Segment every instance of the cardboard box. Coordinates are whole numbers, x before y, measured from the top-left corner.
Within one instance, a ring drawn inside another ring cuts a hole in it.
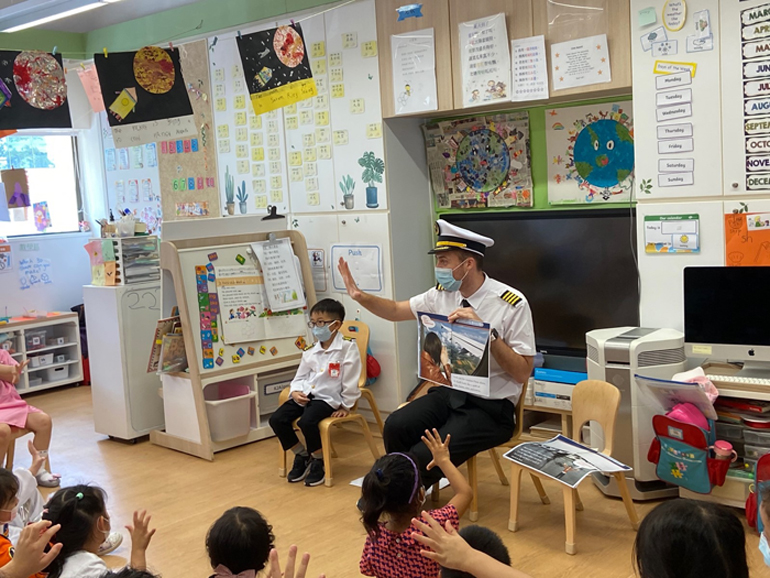
[[[538,406],[570,411],[572,408],[572,393],[575,386],[571,384],[557,383],[538,380],[534,380],[534,406]]]

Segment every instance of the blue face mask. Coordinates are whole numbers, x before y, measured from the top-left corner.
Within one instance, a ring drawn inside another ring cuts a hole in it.
[[[464,261],[452,269],[435,267],[435,274],[437,283],[442,286],[444,290],[452,292],[459,290],[465,277],[465,275],[459,280],[454,278],[453,274],[454,270],[461,266],[466,261]]]
[[[333,333],[329,326],[332,324],[328,324],[320,328],[317,326],[312,328],[312,332],[314,336],[317,340],[321,342],[325,342],[331,339]]]
[[[759,549],[763,556],[766,566],[770,567],[770,544],[768,544],[768,541],[763,531],[760,540],[759,545]]]

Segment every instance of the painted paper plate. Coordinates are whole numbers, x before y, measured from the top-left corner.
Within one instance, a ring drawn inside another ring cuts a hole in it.
[[[134,57],[133,64],[134,76],[139,85],[148,92],[152,94],[164,94],[170,91],[175,81],[175,70],[173,62],[169,54],[163,49],[153,46],[148,46],[138,50]]]
[[[304,43],[299,33],[292,26],[281,26],[276,29],[274,37],[273,44],[274,49],[280,61],[289,68],[294,68],[302,63],[305,53]]]
[[[53,110],[63,105],[67,97],[66,83],[63,70],[56,59],[49,54],[41,52],[22,52],[14,59],[13,70],[13,77],[18,93],[27,103],[36,108],[44,110]]]

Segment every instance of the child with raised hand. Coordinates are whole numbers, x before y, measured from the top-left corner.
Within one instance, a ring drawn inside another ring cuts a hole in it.
[[[107,566],[97,554],[102,543],[111,532],[109,515],[106,508],[104,491],[98,487],[85,485],[78,485],[58,490],[47,503],[43,518],[61,526],[52,542],[61,545],[61,553],[46,570],[49,574],[49,578],[101,578],[108,570]],[[132,543],[130,565],[133,569],[142,570],[146,569],[146,551],[155,530],[149,528],[151,517],[144,511],[133,514],[133,525],[126,526],[131,536]]]
[[[271,527],[260,513],[254,509],[246,507],[235,507],[226,511],[209,529],[206,539],[206,547],[214,574],[210,578],[254,578],[270,563],[267,578],[305,578],[310,556],[305,552],[295,575],[295,566],[297,546],[291,545],[285,571],[282,574],[277,552],[273,547],[275,538]]]
[[[50,546],[51,538],[60,530],[60,525],[53,525],[48,521],[41,521],[26,526],[20,535],[16,545],[14,557],[0,569],[0,578],[28,578],[32,576],[45,576],[41,572],[57,557],[61,549],[61,544]]]
[[[368,534],[360,563],[361,574],[383,578],[439,578],[439,564],[420,555],[421,547],[415,538],[421,531],[412,520],[419,514],[425,501],[426,492],[422,485],[418,466],[414,457],[403,453],[391,453],[377,460],[369,473],[364,477],[361,505],[363,516],[362,520]],[[455,528],[459,527],[459,519],[469,507],[473,495],[471,486],[450,459],[449,449],[450,435],[442,442],[440,435],[436,429],[431,432],[426,430],[422,440],[430,450],[433,459],[426,468],[439,467],[456,493],[445,507],[430,512],[434,518]]]
[[[420,550],[423,556],[441,565],[441,578],[530,578],[529,576],[510,567],[510,557],[507,549],[498,535],[487,528],[475,525],[464,528],[458,532],[450,523],[446,522],[443,528],[428,512],[423,512],[422,516],[427,523],[417,519],[413,521],[422,534],[415,534],[415,540],[431,550]]]
[[[324,482],[325,474],[319,425],[321,421],[329,417],[344,417],[348,415],[361,394],[358,384],[362,369],[360,352],[354,341],[340,334],[345,316],[344,306],[334,299],[322,299],[311,308],[309,325],[317,342],[304,351],[295,377],[290,384],[290,398],[271,415],[269,422],[285,451],[292,450],[295,455],[294,464],[287,476],[287,482],[294,483],[304,480],[306,486],[318,486]],[[305,439],[306,447],[301,444],[292,424],[299,418],[297,424]]]

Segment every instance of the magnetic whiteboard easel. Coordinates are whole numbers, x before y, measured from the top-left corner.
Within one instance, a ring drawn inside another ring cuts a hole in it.
[[[213,344],[217,357],[220,349],[225,349],[221,357],[226,361],[211,368],[203,368],[201,342],[201,313],[199,309],[195,267],[209,263],[209,255],[216,252],[217,256],[213,263],[237,264],[236,257],[240,255],[247,258],[251,243],[266,241],[272,234],[277,238],[288,238],[299,261],[308,308],[317,302],[305,239],[299,231],[280,230],[273,232],[251,233],[219,237],[215,240],[210,238],[163,241],[161,245],[161,267],[164,271],[164,283],[171,278],[181,321],[189,367],[189,372],[163,375],[163,390],[166,419],[166,431],[153,431],[150,438],[153,443],[210,460],[216,452],[271,436],[272,432],[267,422],[267,412],[260,408],[260,401],[264,401],[268,392],[261,389],[260,376],[283,371],[289,377],[299,364],[302,352],[295,342],[299,336],[267,341],[227,345],[221,339]],[[206,387],[235,383],[248,385],[252,392],[245,396],[253,405],[251,427],[248,434],[218,441],[212,439],[207,410]],[[245,350],[238,363],[234,363],[233,356],[240,349]]]

